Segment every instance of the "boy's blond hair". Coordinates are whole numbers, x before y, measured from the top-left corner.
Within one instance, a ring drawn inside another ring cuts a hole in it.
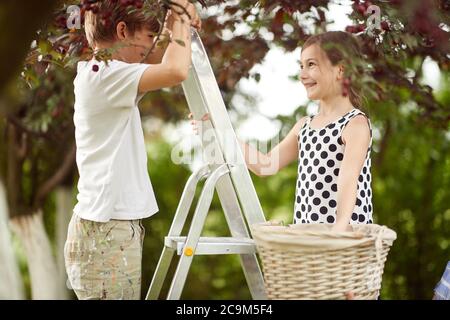
[[[118,23],[122,21],[127,25],[128,30],[132,35],[136,31],[147,29],[152,32],[157,33],[159,29],[160,25],[156,17],[147,17],[143,14],[142,9],[138,9],[135,7],[122,4],[122,1],[114,0],[101,0],[91,5],[90,9],[85,12],[84,19],[84,26],[86,35],[89,45],[93,48],[99,43],[106,43],[116,41],[116,27]]]

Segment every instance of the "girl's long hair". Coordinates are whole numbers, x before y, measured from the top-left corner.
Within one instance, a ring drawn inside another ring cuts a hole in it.
[[[334,67],[338,64],[344,64],[344,71],[347,77],[351,67],[351,61],[355,59],[362,59],[362,54],[360,44],[356,37],[349,33],[341,31],[331,31],[309,37],[305,42],[301,50],[303,50],[312,45],[317,44],[326,54],[326,55]],[[354,81],[347,88],[350,101],[354,106],[364,110],[363,97],[361,90]]]

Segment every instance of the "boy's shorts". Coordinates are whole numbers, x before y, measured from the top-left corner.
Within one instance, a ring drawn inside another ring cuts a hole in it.
[[[70,285],[80,300],[93,300],[115,299],[136,300],[140,299],[141,288],[142,252],[144,235],[145,231],[140,220],[114,220],[104,223],[85,220],[74,214],[69,224],[67,240],[64,249],[65,265]]]

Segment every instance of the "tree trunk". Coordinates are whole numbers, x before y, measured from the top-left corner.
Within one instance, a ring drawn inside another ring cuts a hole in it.
[[[8,225],[9,217],[6,193],[6,191],[2,181],[0,179],[0,299],[20,300],[25,298],[23,285],[18,264],[14,252],[12,244],[10,231]]]
[[[68,225],[70,221],[72,215],[73,205],[72,196],[72,192],[71,188],[63,187],[59,187],[55,190],[56,196],[56,236],[57,254],[56,253],[57,260],[57,265],[61,283],[67,283],[67,275],[65,270],[64,257],[64,245],[67,237],[67,233]],[[61,297],[61,299],[69,299],[70,294],[66,286],[66,290],[64,290],[64,296]]]
[[[44,226],[42,210],[38,210],[37,212],[31,215],[21,215],[14,217],[11,221],[12,228],[19,238],[24,249],[30,275],[32,298],[34,300],[46,300],[63,299],[65,290],[65,282],[61,283],[56,262],[51,249],[51,245]]]

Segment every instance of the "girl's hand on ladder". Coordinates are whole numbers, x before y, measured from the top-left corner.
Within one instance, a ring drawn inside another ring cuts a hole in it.
[[[191,119],[191,125],[193,130],[196,135],[198,135],[198,120],[193,119],[193,115],[191,112],[188,116],[189,119]],[[202,116],[201,121],[205,121],[209,120],[209,115],[207,112],[206,114]]]

